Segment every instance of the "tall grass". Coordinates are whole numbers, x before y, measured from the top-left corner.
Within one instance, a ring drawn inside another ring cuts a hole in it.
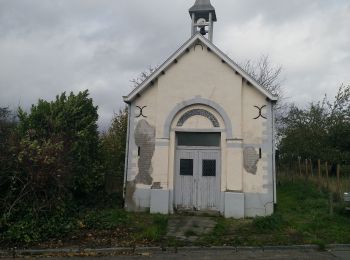
[[[293,182],[294,181],[309,181],[313,183],[321,189],[331,192],[336,195],[336,198],[341,199],[345,192],[350,192],[350,166],[341,166],[340,171],[339,182],[336,175],[332,175],[330,170],[327,178],[326,173],[326,169],[324,165],[321,166],[321,176],[318,175],[318,168],[313,168],[312,172],[310,167],[308,170],[308,172],[306,175],[305,164],[302,168],[301,176],[298,167],[279,167],[277,178],[280,181],[284,180]]]

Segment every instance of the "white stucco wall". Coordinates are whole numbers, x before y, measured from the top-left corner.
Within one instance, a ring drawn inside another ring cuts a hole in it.
[[[226,64],[222,63],[215,54],[199,47],[197,47],[195,52],[192,47],[189,53],[182,56],[166,73],[158,79],[158,96],[157,101],[159,112],[157,115],[157,138],[164,136],[162,123],[165,123],[167,117],[176,104],[199,96],[202,98],[212,100],[221,105],[229,116],[239,122],[241,118],[241,112],[242,78],[234,73],[232,69]],[[241,136],[241,128],[237,125],[233,125],[233,132],[235,136]]]
[[[263,148],[263,144],[267,137],[266,136],[266,119],[261,118],[257,119],[252,119],[258,116],[258,109],[253,106],[261,107],[268,104],[264,96],[257,92],[255,88],[250,86],[245,83],[243,90],[243,121],[242,128],[244,144],[246,146],[252,145],[255,148],[257,152]],[[243,171],[243,190],[246,192],[250,192],[257,193],[264,192],[263,183],[264,185],[264,179],[268,173],[263,167],[267,167],[267,162],[263,160],[259,160],[257,165],[258,169],[256,175],[248,173],[244,168]],[[262,109],[262,115],[266,116],[266,112],[267,108]],[[262,154],[262,158],[266,158],[266,152]]]

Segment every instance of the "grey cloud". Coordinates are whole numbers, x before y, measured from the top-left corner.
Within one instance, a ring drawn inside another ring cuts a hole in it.
[[[138,0],[119,1],[111,0],[0,0],[0,106],[8,105],[14,108],[19,104],[27,108],[39,98],[52,99],[62,91],[76,91],[88,88],[95,102],[99,107],[100,123],[103,129],[107,126],[114,113],[124,106],[121,97],[133,89],[129,81],[151,65],[159,65],[190,36],[190,18],[187,11],[194,1],[184,0],[171,1],[157,0],[142,1]],[[285,86],[287,94],[294,101],[305,103],[322,96],[324,92],[334,94],[336,87],[342,82],[350,82],[348,71],[350,66],[348,46],[350,46],[349,36],[350,6],[347,0],[299,0],[289,1],[271,0],[267,1],[255,0],[212,0],[212,4],[217,8],[218,22],[215,26],[214,38],[215,44],[237,61],[255,58],[262,54],[269,54],[273,61],[282,65],[287,79]]]

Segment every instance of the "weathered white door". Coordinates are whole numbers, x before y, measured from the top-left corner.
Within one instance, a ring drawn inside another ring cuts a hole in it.
[[[198,187],[197,210],[219,210],[220,186],[220,169],[219,150],[198,150]]]
[[[176,167],[175,200],[176,208],[186,209],[189,210],[194,209],[197,201],[196,194],[196,190],[197,186],[196,183],[197,159],[198,153],[194,150],[178,150],[177,153]]]
[[[176,162],[175,193],[175,206],[177,209],[192,210],[219,210],[220,186],[220,150],[211,149],[207,150],[203,149],[178,149],[177,152]]]

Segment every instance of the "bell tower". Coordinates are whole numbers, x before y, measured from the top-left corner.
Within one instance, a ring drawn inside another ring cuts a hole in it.
[[[213,28],[214,22],[218,21],[217,20],[216,15],[215,8],[211,5],[210,0],[196,0],[195,4],[189,9],[189,12],[192,20],[191,29],[191,34],[192,36],[198,32],[199,31],[204,37],[206,34],[208,38],[212,43],[213,39]]]

